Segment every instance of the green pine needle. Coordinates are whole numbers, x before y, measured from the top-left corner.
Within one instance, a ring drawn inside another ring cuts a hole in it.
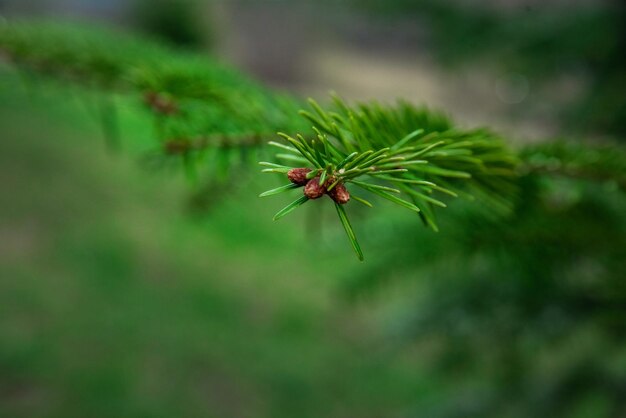
[[[301,187],[301,186],[291,183],[279,187],[274,189],[269,190],[260,194],[259,197],[265,197],[274,195],[279,194],[292,189],[296,188]]]
[[[310,199],[306,196],[301,196],[301,197],[291,203],[276,213],[273,219],[275,221],[281,218],[290,213],[298,207],[302,205],[308,201]]]
[[[343,205],[335,203],[336,210],[350,242],[359,260],[363,262],[364,258],[363,253],[357,240],[356,236],[345,211]]]
[[[368,201],[353,194],[351,195],[351,199],[353,199],[358,202],[363,204],[368,207],[373,208],[373,205]]]

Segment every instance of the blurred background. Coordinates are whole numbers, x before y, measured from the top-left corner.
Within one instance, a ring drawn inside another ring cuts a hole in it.
[[[275,182],[250,175],[240,184],[206,196],[191,190],[182,173],[146,168],[139,151],[153,134],[150,120],[130,102],[118,108],[124,143],[122,153],[108,151],[99,122],[67,94],[69,86],[51,83],[33,89],[3,62],[0,76],[0,417],[530,417],[626,417],[626,201],[622,187],[611,179],[525,178],[515,213],[504,220],[490,218],[469,202],[457,202],[439,215],[441,233],[428,230],[397,207],[356,214],[355,226],[366,251],[366,263],[356,262],[330,207],[308,207],[275,224],[270,219],[284,202],[259,200],[256,196]],[[348,99],[392,101],[399,97],[450,113],[461,127],[491,126],[518,149],[552,137],[587,143],[622,142],[626,133],[626,7],[618,0],[317,0],[187,0],[0,0],[0,14],[7,20],[32,17],[93,22],[147,34],[179,48],[217,57],[275,89],[325,102],[330,89]]]

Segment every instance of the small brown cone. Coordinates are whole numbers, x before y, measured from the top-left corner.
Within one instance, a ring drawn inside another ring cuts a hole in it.
[[[309,180],[305,177],[312,170],[308,168],[295,168],[290,170],[287,174],[289,180],[293,183],[301,186],[306,185]]]
[[[311,199],[316,199],[322,197],[326,193],[326,189],[324,185],[320,185],[319,182],[320,179],[319,176],[308,181],[304,189],[304,195]]]
[[[331,197],[336,203],[341,204],[346,204],[350,199],[350,195],[346,187],[342,184],[337,184],[334,188],[327,192],[330,198]]]

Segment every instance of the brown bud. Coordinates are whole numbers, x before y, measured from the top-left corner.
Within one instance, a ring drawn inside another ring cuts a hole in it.
[[[324,185],[320,185],[319,182],[320,179],[319,176],[308,181],[304,189],[304,195],[311,199],[316,199],[322,197],[326,193],[326,189]]]
[[[312,170],[308,168],[295,168],[290,170],[287,174],[288,177],[291,182],[300,186],[306,185],[309,180],[305,176]]]
[[[145,103],[151,107],[154,112],[163,114],[170,115],[174,114],[178,112],[178,107],[175,101],[171,98],[165,95],[150,91],[145,93],[144,98]]]
[[[157,99],[157,93],[152,91],[149,91],[144,93],[144,101],[147,105],[152,106],[153,104]]]
[[[326,180],[324,184],[325,188],[327,189],[336,181],[336,177],[332,175],[326,179]]]
[[[346,187],[342,184],[337,184],[334,188],[327,192],[330,198],[331,197],[335,202],[339,204],[343,204],[347,203],[350,199],[350,195]]]
[[[164,150],[166,153],[172,155],[183,154],[189,151],[192,147],[191,143],[185,139],[173,139],[168,141],[163,144]]]

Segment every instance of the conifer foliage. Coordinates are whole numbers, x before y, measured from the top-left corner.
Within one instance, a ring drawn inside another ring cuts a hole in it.
[[[486,130],[466,131],[455,130],[444,116],[401,102],[395,107],[386,107],[376,103],[359,105],[353,108],[334,95],[334,109],[325,111],[315,101],[310,100],[311,112],[301,110],[300,114],[313,125],[309,141],[301,133],[294,138],[286,134],[280,134],[290,145],[271,141],[269,144],[283,151],[275,156],[282,163],[261,162],[267,172],[286,173],[291,183],[264,193],[260,196],[272,195],[304,185],[303,195],[276,214],[275,219],[280,218],[311,199],[316,199],[326,194],[334,201],[340,219],[359,258],[364,257],[343,207],[351,199],[370,207],[373,203],[353,193],[355,190],[380,197],[419,214],[426,225],[437,230],[433,209],[447,206],[443,199],[472,191],[492,203],[495,208],[508,208],[508,195],[515,193],[511,180],[515,175],[516,159],[497,137]]]
[[[498,213],[507,213],[515,201],[520,170],[544,170],[553,168],[554,159],[573,162],[558,167],[584,167],[564,174],[591,175],[609,179],[618,167],[601,164],[610,157],[603,152],[593,161],[579,159],[586,150],[558,146],[543,149],[549,155],[541,161],[535,153],[524,154],[532,157],[529,164],[521,164],[520,158],[506,146],[501,138],[486,129],[463,130],[457,128],[442,114],[404,102],[391,106],[374,103],[351,105],[334,95],[327,109],[310,99],[308,110],[300,110],[303,106],[299,99],[274,93],[236,71],[207,57],[171,49],[157,42],[100,28],[42,22],[4,22],[0,27],[0,50],[5,59],[28,75],[42,75],[89,88],[133,96],[141,100],[154,119],[158,143],[164,156],[181,159],[191,177],[207,163],[203,157],[208,150],[218,153],[237,152],[269,146],[277,150],[273,161],[262,161],[263,171],[284,176],[286,185],[261,193],[262,198],[302,187],[302,194],[276,214],[274,219],[279,219],[310,200],[328,196],[359,259],[364,257],[345,208],[354,202],[372,207],[371,198],[381,198],[416,213],[426,226],[437,230],[435,208],[444,208],[456,197],[475,199]],[[101,106],[103,121],[114,124],[114,106]]]

